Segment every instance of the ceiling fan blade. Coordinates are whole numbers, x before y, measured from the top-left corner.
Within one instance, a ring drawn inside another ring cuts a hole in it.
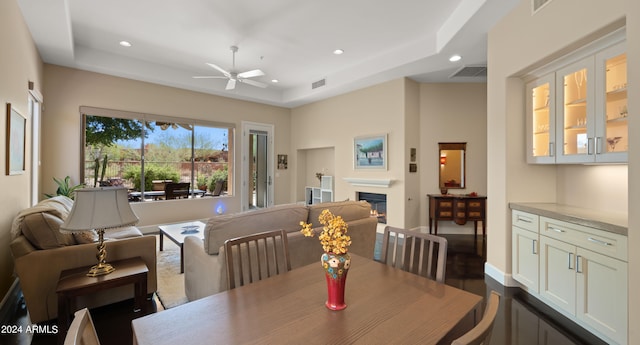
[[[198,79],[216,79],[218,78],[223,79],[227,79],[227,77],[223,76],[194,76],[191,78]]]
[[[235,89],[236,84],[236,80],[234,79],[229,79],[228,83],[227,84],[225,89],[227,90],[231,90]]]
[[[250,78],[254,77],[263,76],[264,74],[265,73],[258,69],[256,69],[254,70],[248,71],[240,73],[238,75],[239,78]]]
[[[262,88],[266,88],[268,85],[264,83],[248,79],[242,79],[241,82],[244,83],[254,86]]]
[[[211,63],[208,63],[206,64],[213,68],[219,71],[225,75],[228,79],[230,76],[230,72],[227,71],[220,67],[216,65]]]

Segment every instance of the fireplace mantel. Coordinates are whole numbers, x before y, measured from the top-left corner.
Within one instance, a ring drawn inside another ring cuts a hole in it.
[[[389,188],[394,181],[390,179],[380,179],[358,178],[352,178],[344,177],[343,179],[348,182],[354,186],[361,186],[374,187]]]

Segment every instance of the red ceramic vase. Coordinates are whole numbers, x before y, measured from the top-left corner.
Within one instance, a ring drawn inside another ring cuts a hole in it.
[[[324,269],[327,285],[327,300],[325,304],[328,309],[333,310],[341,310],[346,308],[347,306],[345,302],[345,289],[347,273],[350,266],[350,258],[349,254],[344,254],[324,253],[321,258],[321,262]]]

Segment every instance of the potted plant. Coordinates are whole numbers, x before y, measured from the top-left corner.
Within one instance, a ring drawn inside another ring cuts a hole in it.
[[[209,179],[208,177],[204,175],[201,175],[197,177],[197,188],[200,190],[206,191],[209,183]]]
[[[70,176],[67,176],[63,179],[58,179],[54,177],[53,179],[58,186],[57,190],[55,195],[51,194],[45,194],[46,198],[51,198],[57,196],[65,196],[74,199],[74,194],[76,190],[84,187],[84,184],[79,184],[71,187],[71,183]]]

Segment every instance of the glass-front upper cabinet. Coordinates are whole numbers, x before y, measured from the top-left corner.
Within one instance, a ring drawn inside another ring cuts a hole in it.
[[[555,163],[555,77],[553,73],[526,84],[528,94],[526,98],[527,116],[527,163],[550,164]]]
[[[595,125],[593,120],[594,86],[595,77],[593,72],[594,60],[593,56],[572,64],[556,72],[556,80],[558,91],[558,99],[556,124],[558,129],[557,162],[562,163],[576,163],[593,161],[595,150]]]
[[[597,123],[596,132],[597,148],[596,162],[626,162],[628,158],[628,139],[629,135],[628,128],[627,95],[627,61],[624,44],[622,43],[604,50],[596,55],[595,59],[597,78],[603,82],[596,84],[596,105],[595,114]]]
[[[624,37],[625,30],[621,30],[614,33],[554,62],[542,67],[525,77],[528,81],[526,85],[526,155],[528,163],[541,164],[626,163],[628,159],[628,142],[629,136],[627,102],[627,67],[626,44]]]

